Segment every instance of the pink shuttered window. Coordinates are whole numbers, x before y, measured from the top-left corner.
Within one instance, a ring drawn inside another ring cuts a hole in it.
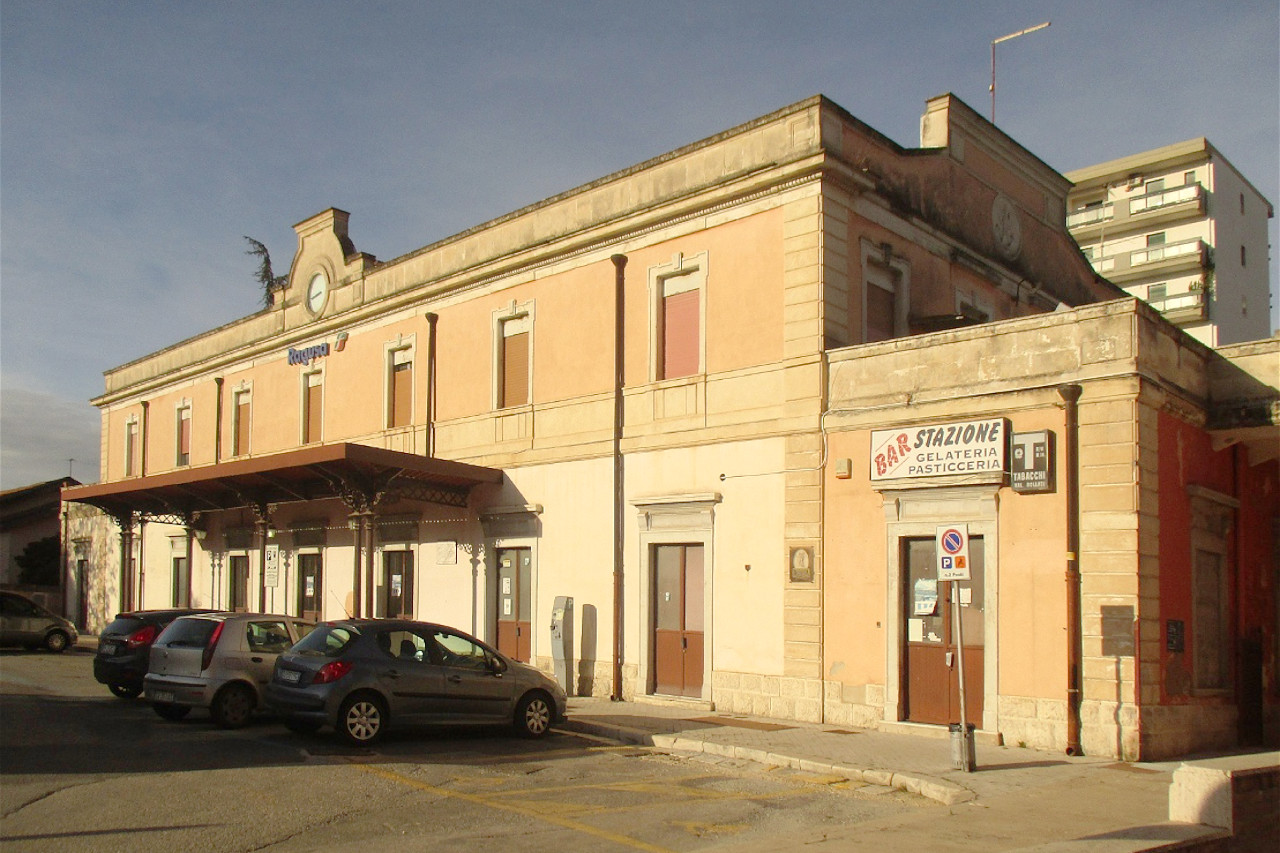
[[[246,392],[236,393],[234,416],[235,421],[233,435],[233,455],[238,456],[248,454],[250,447],[250,395]]]
[[[303,444],[318,442],[321,436],[322,410],[322,386],[319,374],[312,374],[307,376],[307,384],[305,388],[303,435]]]
[[[412,361],[405,360],[393,365],[391,374],[389,412],[389,427],[404,427],[410,425],[412,409],[412,388],[413,376]]]
[[[527,331],[508,334],[504,332],[502,347],[502,375],[500,408],[524,405],[529,402],[529,335]]]
[[[659,379],[669,379],[693,375],[700,372],[700,290],[694,289],[662,297],[662,350]]]
[[[189,408],[182,408],[178,414],[177,447],[176,465],[185,466],[190,464],[191,434],[191,412]]]

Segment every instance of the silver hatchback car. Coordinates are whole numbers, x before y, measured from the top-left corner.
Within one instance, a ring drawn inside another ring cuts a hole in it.
[[[194,708],[208,708],[215,723],[224,728],[235,728],[245,725],[262,703],[262,690],[270,679],[277,657],[305,636],[315,625],[297,618],[283,615],[239,613],[207,613],[181,617],[171,622],[157,638],[151,648],[149,670],[144,679],[145,698],[163,719],[181,720]]]
[[[539,738],[566,715],[566,693],[555,680],[535,668],[512,660],[464,632],[437,624],[388,619],[354,619],[323,624],[277,661],[274,676],[266,690],[267,706],[293,731],[314,731],[325,725],[333,725],[338,735],[353,745],[367,745],[379,739],[389,724],[498,724],[512,726],[519,735]]]

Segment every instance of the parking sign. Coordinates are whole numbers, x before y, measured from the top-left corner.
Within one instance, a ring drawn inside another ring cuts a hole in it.
[[[936,527],[936,551],[938,558],[938,581],[961,581],[970,579],[967,524],[953,524]]]

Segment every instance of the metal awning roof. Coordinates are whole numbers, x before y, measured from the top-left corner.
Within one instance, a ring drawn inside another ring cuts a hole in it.
[[[369,509],[392,496],[465,508],[471,488],[484,483],[501,483],[502,470],[348,443],[309,447],[283,453],[235,460],[125,480],[67,488],[62,491],[63,500],[93,505],[118,518],[133,513],[153,519],[189,519],[196,513],[284,503],[338,498],[354,511]]]

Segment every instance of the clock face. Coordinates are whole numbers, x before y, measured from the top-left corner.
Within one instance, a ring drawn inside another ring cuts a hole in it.
[[[306,306],[312,314],[319,314],[325,305],[328,291],[328,282],[324,272],[317,272],[310,281],[306,295]]]

